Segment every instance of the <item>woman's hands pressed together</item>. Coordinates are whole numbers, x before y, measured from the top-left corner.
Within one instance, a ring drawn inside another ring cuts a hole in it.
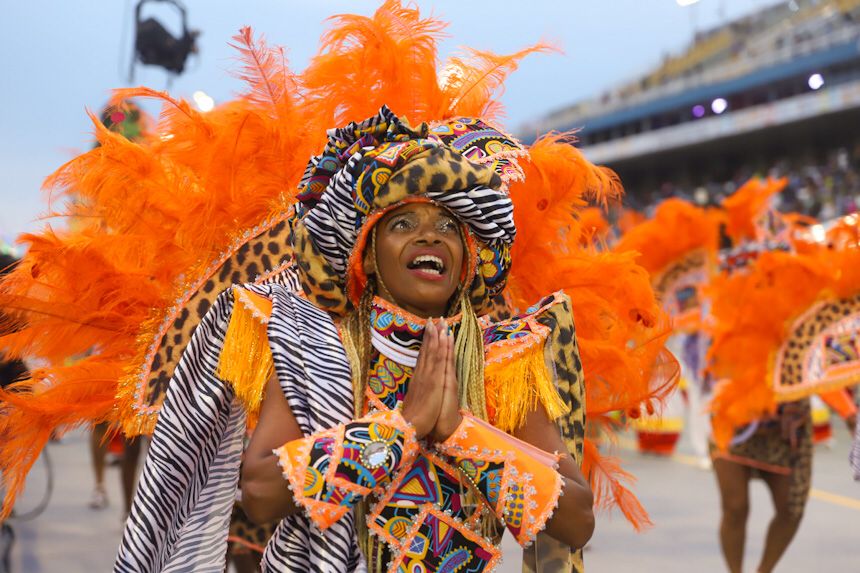
[[[402,407],[402,414],[405,420],[412,424],[419,439],[428,436],[435,441],[444,441],[454,432],[462,419],[459,409],[458,384],[454,348],[454,338],[444,320],[435,321],[428,319],[425,329],[420,352]]]

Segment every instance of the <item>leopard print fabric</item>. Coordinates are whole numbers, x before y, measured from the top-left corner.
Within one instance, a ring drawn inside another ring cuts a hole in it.
[[[233,509],[230,522],[228,545],[228,552],[232,555],[255,553],[260,558],[273,533],[279,522],[275,522],[259,525],[251,522],[239,504],[235,503]]]
[[[471,273],[466,279],[473,307],[481,315],[489,298],[503,290],[510,267],[510,249],[516,233],[511,199],[503,189],[504,185],[496,167],[502,168],[500,163],[474,162],[429,132],[426,123],[413,128],[384,105],[376,116],[328,132],[328,142],[322,154],[311,158],[300,186],[298,210],[301,216],[295,227],[296,258],[304,262],[299,267],[304,292],[313,303],[333,314],[343,314],[359,301],[367,283],[361,259],[369,232],[385,211],[407,201],[428,201],[446,209],[459,220],[465,229]]]
[[[306,217],[295,225],[295,250],[303,289],[313,303],[331,313],[342,315],[358,300],[367,280],[356,253],[361,251],[374,224],[385,211],[409,200],[428,200],[448,209],[469,231],[475,250],[469,252],[471,267],[475,272],[470,280],[470,299],[477,312],[484,313],[489,298],[502,291],[510,268],[510,244],[515,233],[512,219],[508,219],[511,209],[510,199],[495,189],[501,186],[501,179],[491,168],[472,163],[445,147],[432,147],[411,159],[384,179],[385,183],[373,188],[371,197],[345,195],[360,192],[342,185],[333,185],[322,198],[332,204],[321,203],[310,209]],[[341,225],[340,235],[335,236],[331,229],[344,217],[355,220],[355,227]],[[354,212],[333,217],[331,212],[350,209]],[[352,249],[344,252],[346,244]],[[342,263],[344,268],[335,268]]]
[[[558,391],[570,409],[570,413],[557,421],[569,451],[578,464],[582,463],[584,437],[585,433],[586,410],[584,377],[569,298],[565,296],[561,302],[553,306],[537,320],[551,329],[547,351],[555,373],[555,378]],[[524,551],[522,573],[584,573],[584,567],[582,550],[571,551],[570,547],[544,534],[539,534],[534,544]]]
[[[818,309],[796,324],[786,343],[780,351],[781,365],[777,387],[777,393],[781,389],[789,390],[791,386],[797,385],[804,382],[804,368],[803,364],[808,350],[816,343],[823,331],[841,319],[860,313],[860,294],[850,298],[831,300],[820,305]]]
[[[706,250],[696,250],[670,265],[662,272],[651,277],[655,292],[663,307],[674,318],[674,327],[676,331],[694,333],[700,331],[701,309],[703,297],[701,290],[708,280],[709,274],[709,257]]]
[[[211,274],[202,286],[192,294],[159,340],[158,348],[150,365],[142,365],[148,369],[140,405],[146,408],[148,420],[142,426],[145,434],[154,427],[155,419],[166,394],[167,386],[177,364],[195,329],[221,292],[233,285],[270,280],[273,273],[290,265],[293,259],[289,236],[291,232],[289,219],[282,219],[271,227],[250,238],[217,268]]]
[[[788,510],[791,516],[802,517],[808,499],[811,483],[813,448],[813,431],[810,404],[808,400],[801,400],[781,407],[776,418],[761,422],[753,435],[744,441],[730,447],[726,455],[721,453],[712,446],[712,455],[753,468],[753,477],[761,477],[773,467],[790,475]],[[782,433],[781,420],[782,416],[794,416],[804,421],[796,431],[796,440],[794,448]]]

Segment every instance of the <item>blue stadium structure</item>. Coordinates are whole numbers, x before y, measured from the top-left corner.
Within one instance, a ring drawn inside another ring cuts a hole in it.
[[[860,158],[860,0],[789,0],[709,31],[698,33],[685,53],[665,59],[661,65],[629,84],[560,110],[522,129],[522,134],[577,129],[581,146],[590,160],[611,166],[620,173],[631,195],[652,193],[669,182],[689,188],[738,178],[738,171],[764,174],[782,161],[828,162],[837,150]]]

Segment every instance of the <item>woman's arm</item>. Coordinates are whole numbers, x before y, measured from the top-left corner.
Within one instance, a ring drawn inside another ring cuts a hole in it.
[[[276,456],[272,451],[290,441],[304,437],[282,391],[276,374],[272,375],[267,383],[258,423],[245,453],[241,477],[242,505],[245,512],[251,520],[257,523],[265,523],[281,519],[297,512],[298,508],[284,478]]]
[[[551,420],[541,405],[527,415],[525,424],[510,437],[502,431],[472,417],[463,416],[458,409],[458,385],[452,352],[447,365],[440,413],[431,435],[440,451],[452,457],[467,478],[481,493],[488,504],[506,524],[521,544],[529,543],[542,528],[554,538],[575,548],[584,547],[594,530],[593,497],[591,490],[563,441],[557,425]],[[548,465],[553,457],[547,452],[561,452],[556,471]],[[500,470],[503,476],[499,485],[488,476]],[[552,518],[543,522],[555,506]],[[533,446],[542,451],[527,451]],[[514,457],[505,456],[505,450]]]
[[[563,479],[563,494],[560,498],[557,509],[547,524],[545,532],[557,540],[565,542],[574,548],[583,547],[592,536],[595,525],[593,509],[593,495],[590,487],[567,448],[555,422],[551,421],[542,406],[528,414],[525,425],[514,433],[514,436],[547,452],[561,452],[558,469]]]

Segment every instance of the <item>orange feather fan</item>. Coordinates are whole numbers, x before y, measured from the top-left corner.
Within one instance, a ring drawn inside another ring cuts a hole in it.
[[[788,179],[766,179],[752,178],[735,191],[732,195],[723,200],[722,205],[726,213],[726,232],[735,243],[745,239],[755,239],[759,228],[760,218],[766,211],[772,197],[783,190],[788,183]]]
[[[13,391],[0,393],[8,408],[0,423],[0,464],[8,490],[4,508],[7,513],[27,471],[53,431],[102,420],[118,425],[130,412],[130,404],[117,403],[118,381],[139,366],[161,322],[186,288],[200,278],[225,247],[261,221],[289,208],[308,157],[321,151],[327,128],[373,115],[384,103],[414,123],[474,115],[490,119],[501,114],[498,96],[505,78],[527,54],[548,49],[541,44],[504,57],[474,50],[437,67],[437,45],[446,24],[389,0],[371,17],[337,16],[310,66],[300,75],[289,71],[281,48],[268,48],[245,28],[233,39],[243,66],[238,75],[248,84],[246,94],[203,115],[185,102],[145,87],[116,90],[114,102],[140,96],[163,101],[163,111],[153,135],[140,142],[130,142],[93,119],[99,146],[62,166],[45,184],[59,199],[75,197],[62,214],[81,222],[72,230],[50,230],[20,238],[30,249],[21,264],[0,286],[0,306],[10,309],[0,343],[14,355],[42,359],[47,363]],[[528,179],[511,187],[519,231],[510,283],[511,301],[523,308],[551,290],[565,289],[572,299],[586,377],[588,413],[595,417],[615,409],[636,410],[662,398],[674,385],[660,354],[667,326],[649,284],[648,275],[631,254],[601,253],[579,247],[583,231],[576,214],[590,202],[604,204],[622,195],[616,174],[593,166],[560,134],[538,139],[523,162]],[[586,463],[594,478],[608,479],[609,494],[635,522],[644,522],[644,513],[620,482],[626,475],[610,460],[600,460],[595,447],[588,447]]]
[[[719,447],[726,448],[737,429],[757,419],[774,413],[778,404],[772,384],[775,357],[791,332],[793,323],[814,304],[832,298],[849,298],[860,292],[860,250],[850,241],[839,241],[836,237],[856,236],[858,222],[852,218],[846,226],[844,220],[834,227],[830,243],[795,241],[796,252],[765,252],[748,267],[732,274],[721,274],[713,278],[707,290],[712,303],[710,327],[712,342],[709,352],[710,372],[719,379],[711,405],[715,441]],[[755,238],[759,232],[757,225],[767,208],[768,199],[785,186],[785,180],[753,181],[744,185],[726,201],[729,234],[736,240]],[[796,227],[798,218],[789,215],[787,225]]]
[[[769,383],[770,363],[788,334],[792,321],[820,298],[826,289],[834,284],[834,269],[815,256],[776,252],[764,252],[750,269],[730,275],[721,275],[714,278],[708,290],[712,305],[712,343],[708,354],[710,372],[720,380],[715,390],[711,405],[715,441],[719,447],[727,447],[735,430],[761,417],[775,412],[776,402],[773,389]]]
[[[626,231],[614,246],[616,252],[635,251],[638,255],[635,261],[652,274],[660,273],[670,264],[680,259],[688,253],[702,249],[706,250],[711,258],[715,257],[718,244],[718,228],[713,216],[706,211],[682,199],[673,198],[664,201],[658,206],[652,218]]]
[[[663,354],[665,338],[669,335],[668,320],[655,298],[647,272],[634,262],[635,254],[604,252],[581,246],[585,240],[582,221],[576,216],[590,203],[604,204],[621,199],[622,189],[615,172],[592,165],[570,143],[570,135],[552,134],[537,140],[530,148],[529,157],[521,161],[526,176],[524,181],[512,184],[510,189],[518,232],[512,252],[512,266],[507,293],[513,306],[523,308],[545,292],[563,289],[571,299],[585,377],[587,414],[593,421],[617,409],[637,413],[642,406],[653,411],[653,403],[662,400],[674,389],[677,378],[677,362]],[[583,464],[595,490],[620,508],[637,528],[648,524],[647,515],[635,498],[622,484],[625,475],[612,460],[602,460],[596,447],[587,442]]]
[[[572,300],[588,388],[588,413],[604,413],[619,409],[636,408],[654,394],[645,373],[652,367],[660,350],[665,316],[654,297],[647,272],[633,261],[635,255],[610,253],[579,247],[583,225],[574,215],[590,201],[599,203],[620,198],[622,192],[619,180],[612,171],[592,165],[563,136],[556,134],[539,139],[530,149],[529,157],[521,162],[526,175],[524,182],[514,183],[509,191],[514,202],[518,235],[512,251],[513,262],[508,290],[513,306],[523,307],[548,290],[565,290]]]
[[[142,87],[115,91],[115,102],[136,96],[164,100],[164,108],[155,135],[137,144],[105,128],[92,116],[99,146],[67,163],[45,181],[55,200],[71,197],[63,214],[76,220],[75,228],[20,237],[30,247],[21,264],[4,280],[0,294],[0,306],[11,311],[8,320],[13,331],[0,340],[10,354],[47,361],[47,366],[0,396],[0,400],[12,405],[0,423],[0,433],[7,437],[0,446],[0,463],[7,485],[6,512],[27,471],[55,428],[62,430],[83,423],[108,421],[116,425],[131,413],[129,405],[117,403],[118,381],[140,360],[160,318],[166,315],[185,281],[199,275],[233,238],[275,212],[287,210],[308,157],[317,151],[325,133],[312,140],[293,128],[303,122],[287,90],[262,99],[252,80],[249,95],[206,114],[194,111],[188,103]],[[248,65],[276,65],[278,61],[253,58],[248,52]],[[269,70],[259,69],[258,76],[278,77]],[[66,364],[86,352],[93,353],[87,359]],[[250,35],[245,29],[237,39],[244,42]]]

